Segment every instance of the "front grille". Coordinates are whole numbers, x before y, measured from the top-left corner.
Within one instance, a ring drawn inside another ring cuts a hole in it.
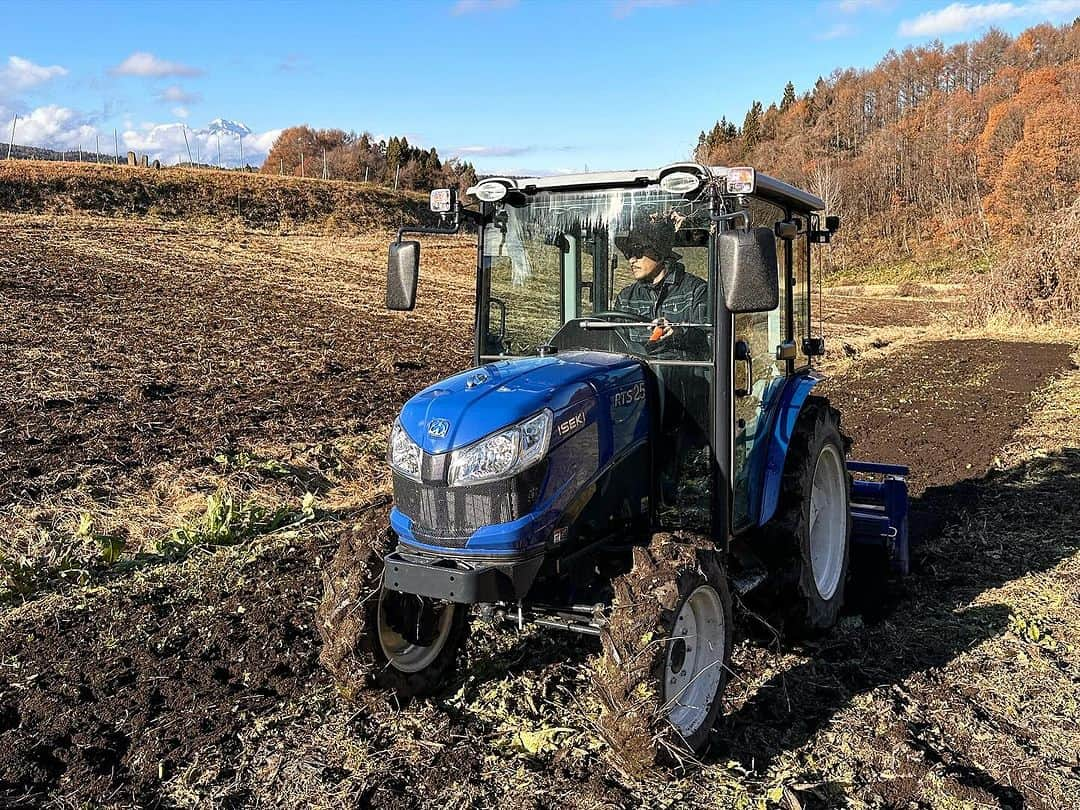
[[[545,461],[513,478],[496,482],[458,487],[424,484],[394,473],[394,497],[397,508],[412,521],[414,534],[417,540],[426,544],[452,548],[463,548],[471,535],[482,526],[513,521],[528,513],[536,502],[548,467]]]

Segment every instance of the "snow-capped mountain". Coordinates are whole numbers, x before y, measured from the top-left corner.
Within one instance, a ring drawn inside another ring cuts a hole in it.
[[[243,123],[229,120],[221,118],[217,118],[208,124],[204,131],[211,135],[215,134],[237,136],[249,136],[253,131]]]

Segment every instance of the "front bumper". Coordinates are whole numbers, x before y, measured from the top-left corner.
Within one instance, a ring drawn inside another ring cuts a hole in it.
[[[418,553],[400,546],[384,558],[383,586],[391,590],[464,604],[499,602],[517,602],[524,598],[544,560],[543,554],[507,562],[482,562]]]

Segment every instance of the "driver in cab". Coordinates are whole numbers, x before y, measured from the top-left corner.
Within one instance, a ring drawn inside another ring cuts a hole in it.
[[[646,354],[659,359],[704,359],[708,357],[709,349],[706,334],[701,328],[689,328],[678,324],[702,324],[708,322],[708,306],[707,283],[686,271],[678,254],[672,251],[676,236],[676,227],[671,221],[659,220],[637,225],[628,235],[615,237],[615,245],[627,259],[635,281],[617,294],[614,303],[615,309],[636,315],[641,321],[652,323],[653,330],[634,330],[635,342],[643,343]]]

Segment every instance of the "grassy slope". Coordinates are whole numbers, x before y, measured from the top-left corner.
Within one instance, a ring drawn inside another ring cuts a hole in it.
[[[375,185],[208,170],[167,168],[158,170],[122,166],[34,161],[1,161],[0,166],[0,211],[59,214],[78,213],[195,223],[213,227],[228,225],[268,230],[311,228],[358,232],[391,227],[428,216],[424,195],[394,192]]]

